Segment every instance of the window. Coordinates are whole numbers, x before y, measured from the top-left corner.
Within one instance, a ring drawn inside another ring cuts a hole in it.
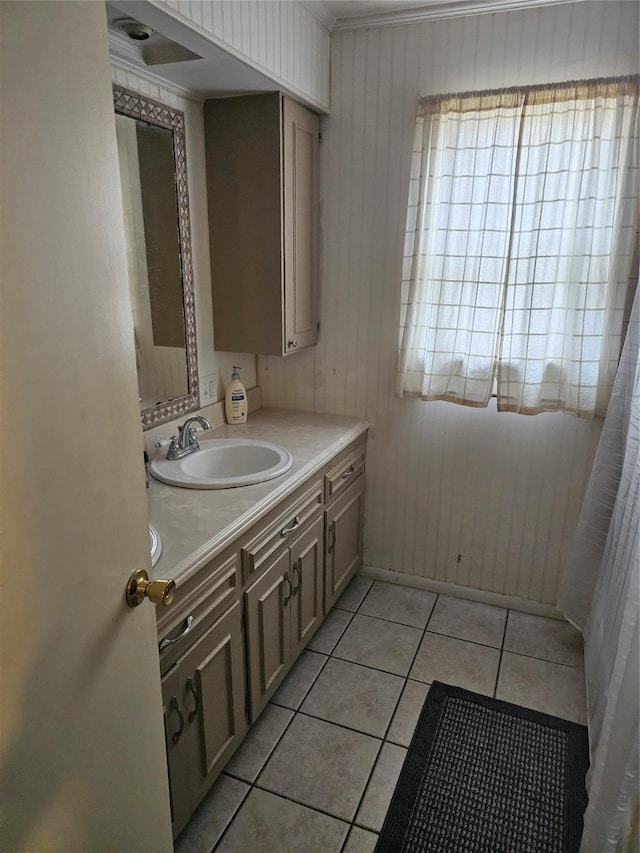
[[[617,366],[623,315],[638,220],[638,77],[423,98],[420,102],[414,140],[402,280],[401,335],[397,393],[429,400],[446,400],[472,406],[486,406],[496,388],[499,410],[528,414],[559,410],[589,417],[605,412]]]

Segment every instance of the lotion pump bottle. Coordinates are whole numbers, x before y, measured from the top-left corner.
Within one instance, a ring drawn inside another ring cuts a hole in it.
[[[245,387],[240,381],[238,372],[240,368],[234,365],[232,375],[232,379],[226,389],[225,406],[225,416],[228,424],[238,424],[245,423],[247,419],[247,396]]]

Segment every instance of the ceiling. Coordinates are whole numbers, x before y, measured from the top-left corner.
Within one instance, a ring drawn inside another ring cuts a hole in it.
[[[169,16],[161,5],[137,0],[109,0],[106,4],[111,52],[114,60],[157,74],[162,80],[170,82],[184,94],[199,97],[212,97],[244,91],[268,91],[274,88],[273,80],[208,39],[205,35]],[[302,0],[308,8],[320,17],[330,30],[358,29],[369,26],[383,26],[511,9],[568,2],[577,2],[581,0]],[[150,27],[150,36],[143,41],[132,41],[123,30],[123,20],[132,18]],[[309,106],[322,112],[327,105],[305,100]]]

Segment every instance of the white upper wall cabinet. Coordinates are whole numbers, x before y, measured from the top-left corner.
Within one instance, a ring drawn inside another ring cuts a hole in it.
[[[219,349],[283,356],[316,344],[318,329],[318,239],[319,119],[315,113],[277,92],[205,101],[204,109],[214,328],[216,345]]]

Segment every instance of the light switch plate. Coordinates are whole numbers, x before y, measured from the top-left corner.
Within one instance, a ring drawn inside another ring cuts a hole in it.
[[[215,371],[202,377],[201,384],[201,401],[203,405],[208,405],[217,402],[218,379],[218,375],[217,371]]]

